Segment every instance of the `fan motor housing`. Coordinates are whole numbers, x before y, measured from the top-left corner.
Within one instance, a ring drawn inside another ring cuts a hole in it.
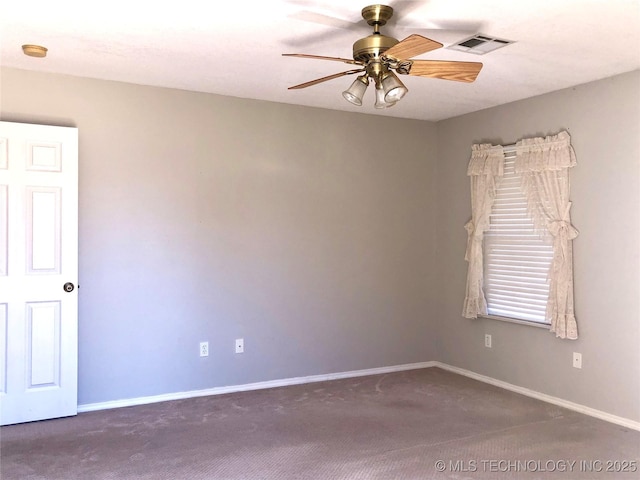
[[[358,40],[353,45],[353,56],[354,60],[361,61],[365,63],[369,62],[371,59],[376,58],[383,54],[388,49],[400,42],[397,39],[377,33]]]
[[[389,6],[377,4],[375,5],[371,5],[363,8],[361,12],[362,16],[368,24],[372,26],[377,25],[382,26],[386,24],[389,19],[393,16],[393,8]]]

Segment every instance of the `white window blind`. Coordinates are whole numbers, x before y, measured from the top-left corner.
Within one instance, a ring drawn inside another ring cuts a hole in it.
[[[533,221],[527,211],[527,199],[520,189],[521,175],[515,173],[515,151],[505,149],[504,175],[497,185],[497,193],[490,217],[490,228],[484,235],[484,285],[489,315],[504,317],[533,322],[548,324],[545,314],[549,291],[547,279],[553,255],[551,236],[535,231]]]

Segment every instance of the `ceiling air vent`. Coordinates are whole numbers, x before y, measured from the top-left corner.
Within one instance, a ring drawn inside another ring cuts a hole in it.
[[[495,38],[482,34],[477,34],[473,36],[447,47],[449,49],[456,50],[479,55],[482,55],[497,49],[508,45],[515,42],[508,40]]]

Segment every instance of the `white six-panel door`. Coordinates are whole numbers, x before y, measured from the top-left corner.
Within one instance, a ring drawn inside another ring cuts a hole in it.
[[[78,134],[75,128],[0,122],[0,421],[2,425],[73,415],[77,413],[77,284],[78,270],[77,255],[78,221]]]

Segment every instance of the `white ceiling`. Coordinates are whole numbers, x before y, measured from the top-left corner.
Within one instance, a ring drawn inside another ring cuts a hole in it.
[[[255,0],[250,2],[189,0],[159,2],[114,0],[95,2],[75,0],[32,0],[4,2],[0,16],[0,62],[3,66],[182,89],[332,109],[428,120],[439,120],[603,78],[640,68],[640,0],[457,0],[389,1],[397,12],[382,32],[400,39],[416,32],[448,45],[477,33],[513,40],[514,44],[481,56],[441,48],[417,58],[484,62],[484,67],[474,84],[416,77],[401,76],[410,93],[394,107],[380,111],[373,108],[373,88],[368,89],[362,108],[350,105],[341,96],[354,77],[343,77],[301,90],[286,90],[290,86],[353,68],[337,62],[282,57],[280,53],[301,53],[351,58],[353,41],[372,33],[360,15],[360,10],[372,2],[365,0]],[[21,44],[38,43],[50,49],[47,58],[39,59],[23,56]],[[360,22],[347,30],[350,22]]]

